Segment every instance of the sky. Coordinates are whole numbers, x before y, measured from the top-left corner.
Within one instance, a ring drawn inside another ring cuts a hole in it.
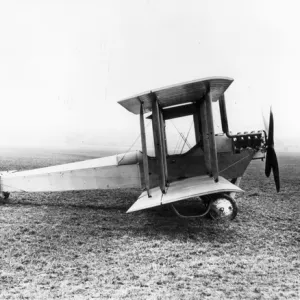
[[[298,16],[300,5],[299,1],[243,1],[239,0],[181,1],[154,0],[118,1],[0,1],[0,98],[1,108],[0,144],[7,146],[58,147],[130,147],[139,134],[139,117],[130,113],[120,106],[117,101],[145,91],[169,85],[211,76],[233,77],[234,81],[226,93],[230,130],[234,132],[263,129],[262,111],[267,120],[271,105],[274,113],[276,143],[280,149],[300,151],[300,129],[298,125],[300,104],[295,91],[300,81],[300,20]]]

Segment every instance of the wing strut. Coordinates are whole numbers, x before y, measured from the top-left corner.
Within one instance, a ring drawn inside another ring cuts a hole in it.
[[[153,99],[152,104],[152,118],[153,132],[155,148],[155,153],[158,160],[159,165],[160,169],[160,188],[162,192],[162,193],[166,193],[167,179],[168,175],[167,166],[166,154],[165,135],[163,125],[164,127],[164,123],[161,110],[159,106],[158,100],[155,94],[156,93],[152,93],[150,94]]]
[[[201,122],[203,137],[204,156],[207,169],[210,175],[214,177],[215,182],[218,182],[218,174],[219,176],[218,166],[217,149],[216,145],[214,129],[213,118],[212,105],[211,92],[209,91],[205,96],[204,101],[202,101],[200,106]]]
[[[213,115],[212,106],[212,98],[211,91],[210,91],[206,94],[205,99],[206,103],[207,101],[206,109],[207,107],[207,117],[208,115],[207,121],[209,137],[210,151],[211,161],[211,165],[212,175],[214,178],[215,182],[218,182],[218,172],[219,174],[218,167],[217,149],[216,145],[214,127]]]
[[[144,112],[143,101],[139,98],[141,104],[140,107],[140,121],[141,139],[142,143],[143,159],[143,166],[144,176],[145,186],[147,191],[148,197],[151,197],[150,190],[149,168],[148,161],[147,151],[146,138],[145,128],[144,117]]]
[[[199,103],[196,103],[196,110],[193,115],[194,126],[195,130],[195,135],[196,143],[200,143],[202,138],[201,135],[201,122],[200,111],[200,107]]]
[[[212,174],[211,165],[211,158],[209,148],[208,126],[207,123],[207,110],[206,106],[207,106],[205,99],[201,102],[200,107],[201,125],[202,129],[203,141],[204,159],[207,170],[210,176]]]

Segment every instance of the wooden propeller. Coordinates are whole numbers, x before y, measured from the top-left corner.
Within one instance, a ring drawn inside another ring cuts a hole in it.
[[[273,174],[277,192],[281,191],[280,190],[280,180],[278,162],[274,147],[274,120],[272,110],[270,110],[270,116],[269,125],[268,136],[266,144],[267,147],[266,156],[265,173],[268,178],[271,174],[271,170],[273,170]]]

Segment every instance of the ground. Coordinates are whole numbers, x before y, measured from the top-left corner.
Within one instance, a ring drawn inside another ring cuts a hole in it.
[[[8,201],[2,201],[0,207],[0,299],[271,299],[299,299],[300,237],[299,221],[300,207],[300,155],[279,155],[282,188],[280,194],[276,193],[272,178],[264,178],[264,162],[253,161],[244,176],[241,187],[246,191],[237,201],[239,209],[238,217],[232,222],[218,222],[207,219],[185,220],[177,218],[166,208],[130,214],[125,213],[141,192],[137,190],[90,191],[55,193],[13,193]],[[84,159],[84,155],[61,153],[49,153],[34,153],[35,159],[31,159],[33,154],[1,153],[1,169],[24,169]]]

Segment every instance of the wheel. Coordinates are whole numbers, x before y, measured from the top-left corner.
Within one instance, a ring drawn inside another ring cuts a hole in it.
[[[233,220],[236,216],[238,211],[236,203],[234,199],[228,195],[226,194],[218,194],[212,197],[211,203],[211,207],[209,213],[209,214],[211,218],[217,220],[224,219]]]

